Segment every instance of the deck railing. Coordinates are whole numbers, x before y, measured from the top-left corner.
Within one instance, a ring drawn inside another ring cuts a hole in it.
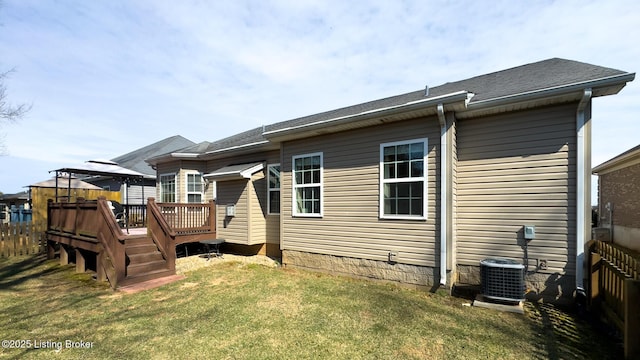
[[[147,227],[147,205],[137,204],[139,205],[127,204],[121,204],[124,208],[127,215],[128,227],[133,228],[140,228]]]
[[[165,259],[167,259],[170,270],[175,271],[175,266],[176,252],[175,248],[176,240],[176,234],[163,215],[160,208],[153,198],[149,198],[147,203],[148,217],[148,233]]]
[[[215,232],[215,203],[212,199],[210,202],[204,204],[184,203],[157,203],[157,205],[168,224],[177,234],[188,234],[211,232]]]
[[[80,198],[76,203],[57,202],[50,201],[48,205],[48,225],[47,236],[50,242],[60,242],[61,260],[66,262],[67,252],[73,246],[76,250],[76,257],[81,256],[82,250],[91,251],[98,254],[96,268],[99,277],[108,279],[112,287],[116,288],[119,282],[123,280],[126,275],[125,236],[120,229],[113,214],[105,198],[101,196],[98,200],[88,201]],[[49,256],[52,257],[52,244],[49,245]]]
[[[589,297],[591,308],[599,312],[608,320],[615,325],[624,336],[625,358],[640,358],[640,344],[637,340],[640,336],[640,312],[637,311],[637,307],[640,302],[640,261],[624,249],[609,243],[600,241],[593,241],[588,245],[589,249]]]

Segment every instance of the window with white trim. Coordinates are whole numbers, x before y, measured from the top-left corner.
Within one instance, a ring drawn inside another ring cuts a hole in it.
[[[174,173],[172,174],[166,174],[160,175],[160,202],[165,203],[176,203],[176,174]]]
[[[203,203],[203,179],[201,173],[186,173],[186,193],[187,203]]]
[[[381,144],[380,149],[380,218],[415,219],[426,219],[427,199],[427,138]]]
[[[322,189],[323,153],[315,153],[296,156],[293,157],[293,207],[292,212],[294,216],[305,216],[318,217],[322,216]]]
[[[268,214],[280,214],[280,164],[272,164],[268,166]]]

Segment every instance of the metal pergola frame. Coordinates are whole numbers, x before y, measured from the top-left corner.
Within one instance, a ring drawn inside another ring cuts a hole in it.
[[[67,191],[67,199],[71,200],[71,182],[72,174],[78,175],[99,176],[114,179],[125,185],[126,197],[126,204],[129,205],[129,194],[128,187],[132,184],[142,183],[146,176],[139,172],[122,167],[111,161],[97,160],[90,160],[78,166],[72,167],[66,167],[50,171],[56,173],[55,180],[55,201],[58,202],[59,197],[58,193],[59,189],[58,179],[62,173],[66,173],[68,178]],[[142,186],[142,201],[144,206],[144,183]],[[129,216],[127,207],[125,207],[125,216],[127,220]],[[125,225],[128,233],[128,221],[125,221]]]

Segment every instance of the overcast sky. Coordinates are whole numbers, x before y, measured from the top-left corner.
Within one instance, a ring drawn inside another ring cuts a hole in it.
[[[432,1],[183,1],[90,1],[0,0],[0,71],[16,69],[5,82],[11,103],[32,103],[32,110],[17,124],[0,124],[6,156],[0,156],[0,192],[11,193],[22,191],[24,186],[50,178],[49,170],[78,164],[91,159],[110,159],[174,135],[181,135],[195,142],[212,141],[263,125],[438,85],[549,58],[560,57],[631,72],[640,71],[640,48],[635,37],[640,20],[639,1]],[[593,166],[600,163],[640,143],[640,78],[614,96],[593,99]]]

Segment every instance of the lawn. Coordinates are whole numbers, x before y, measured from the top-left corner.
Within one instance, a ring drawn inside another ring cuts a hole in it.
[[[448,296],[445,292],[428,293],[386,284],[294,270],[236,263],[220,264],[188,272],[186,279],[159,288],[133,294],[114,293],[106,283],[97,283],[87,274],[75,274],[73,266],[60,266],[57,262],[36,256],[0,260],[0,337],[3,341],[0,358],[77,359],[190,359],[199,358],[222,359],[577,359],[614,359],[620,357],[620,348],[576,317],[549,306],[527,304],[525,316],[465,306],[468,300]],[[8,349],[10,345],[24,348]]]

